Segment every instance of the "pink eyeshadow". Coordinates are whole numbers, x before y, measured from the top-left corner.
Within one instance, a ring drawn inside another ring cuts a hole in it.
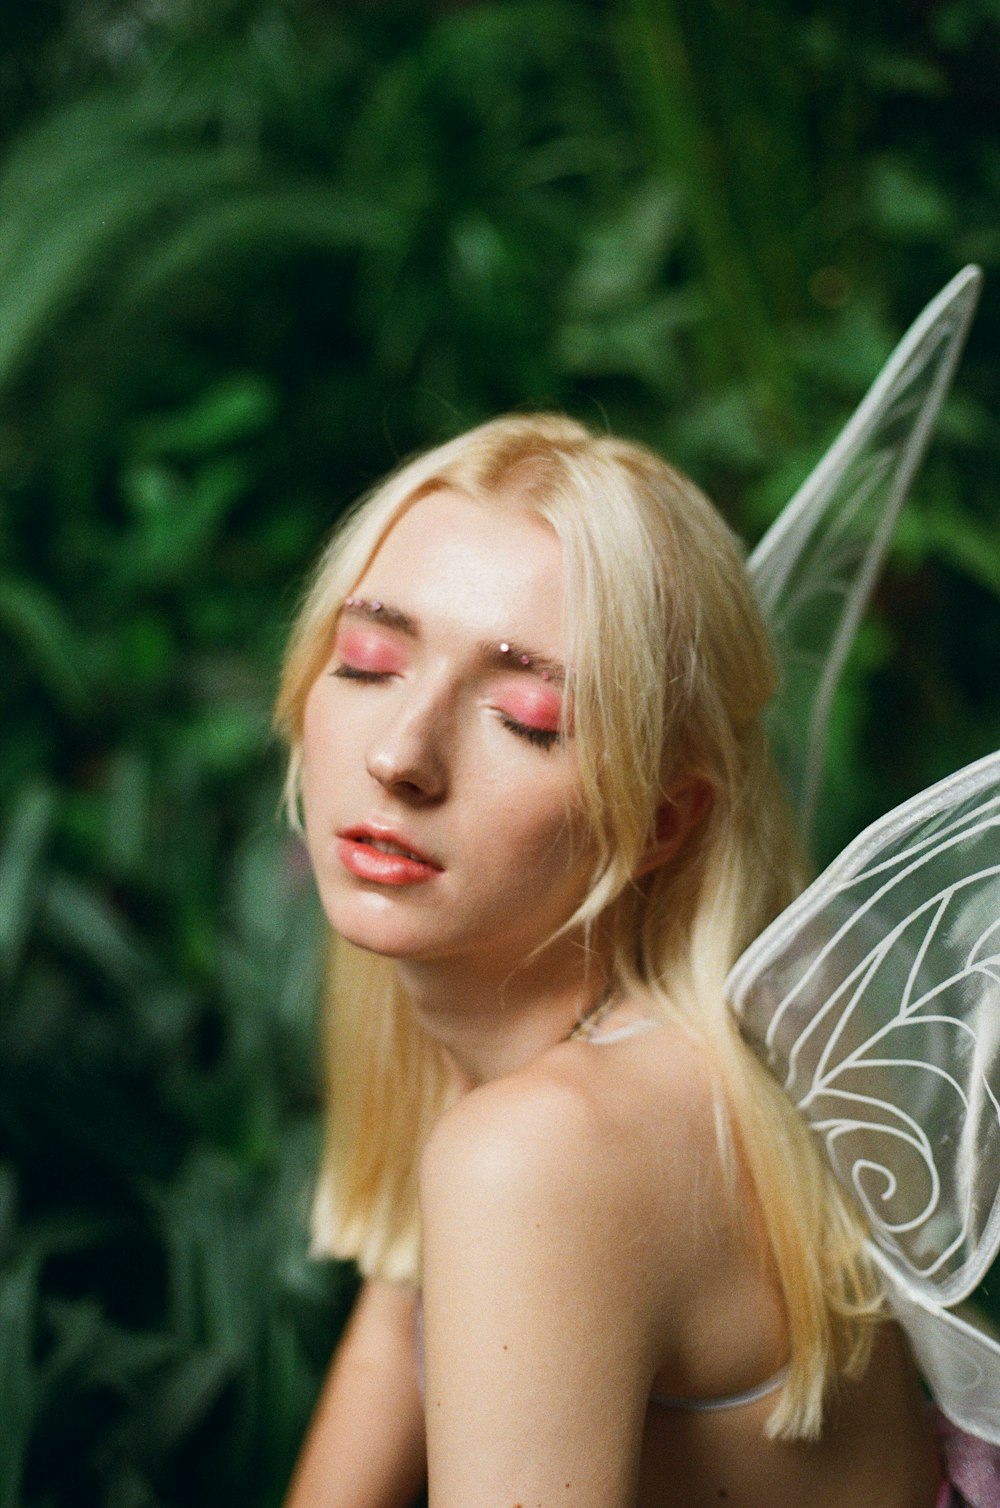
[[[392,636],[376,627],[371,628],[352,624],[344,624],[339,629],[336,640],[336,653],[350,668],[380,674],[397,672],[404,668],[407,659],[403,646]]]
[[[562,710],[562,697],[542,684],[525,684],[495,694],[495,704],[499,710],[518,722],[541,731],[557,731],[560,725]]]

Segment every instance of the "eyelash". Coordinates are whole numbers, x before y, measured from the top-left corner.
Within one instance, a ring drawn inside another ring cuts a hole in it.
[[[345,664],[339,666],[330,672],[332,676],[345,679],[371,683],[381,682],[389,678],[390,673],[360,670]]]
[[[561,738],[559,730],[539,729],[520,722],[501,712],[500,721],[505,728],[534,746],[547,751],[552,749]],[[389,679],[390,672],[365,671],[343,663],[329,673],[335,677],[370,684],[376,684]]]
[[[547,751],[552,749],[560,740],[560,734],[558,730],[535,728],[517,721],[502,713],[500,719],[503,726],[516,735],[521,737],[534,746]]]

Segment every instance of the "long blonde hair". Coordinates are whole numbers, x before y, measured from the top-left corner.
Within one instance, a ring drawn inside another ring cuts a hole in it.
[[[288,795],[295,808],[303,702],[327,655],[336,614],[399,515],[422,495],[447,486],[494,507],[526,508],[549,524],[561,541],[566,577],[566,633],[576,742],[584,796],[599,856],[592,887],[572,923],[602,919],[611,936],[617,987],[695,1033],[712,1054],[725,1111],[722,1156],[745,1167],[784,1298],[791,1340],[791,1372],[767,1427],[780,1438],[813,1438],[820,1430],[825,1399],[837,1378],[858,1373],[867,1362],[879,1288],[863,1248],[865,1229],[798,1114],[742,1041],[724,1001],[723,982],[736,957],[803,886],[803,862],[759,719],[775,685],[769,645],[738,545],[717,511],[691,483],[643,446],[590,432],[564,416],[516,415],[491,421],[405,465],[357,507],[321,559],[289,645],[275,719],[291,746]],[[440,1050],[421,1030],[400,991],[392,963],[333,939],[327,1019],[328,1103],[325,1146],[312,1219],[315,1250],[357,1260],[365,1273],[414,1282],[420,1269],[416,1169],[426,1137],[448,1100],[449,1078]],[[694,777],[712,789],[711,810],[673,860],[638,881],[633,880],[665,792]]]

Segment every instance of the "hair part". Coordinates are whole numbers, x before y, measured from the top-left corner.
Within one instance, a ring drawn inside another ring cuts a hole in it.
[[[406,464],[357,506],[321,558],[290,641],[274,721],[291,745],[287,796],[296,811],[303,707],[326,657],[338,612],[399,516],[428,492],[449,487],[491,507],[526,509],[551,525],[562,547],[567,582],[565,635],[582,793],[598,855],[591,889],[566,928],[601,922],[612,942],[615,984],[700,1038],[718,1069],[721,1156],[747,1173],[786,1306],[792,1351],[789,1378],[770,1417],[768,1433],[787,1439],[816,1437],[836,1380],[859,1373],[867,1362],[881,1289],[863,1246],[867,1229],[784,1092],[743,1042],[724,998],[724,980],[736,958],[804,885],[806,874],[795,830],[761,725],[761,712],[774,690],[773,660],[739,545],[717,511],[687,479],[641,445],[591,433],[571,419],[546,414],[496,419]],[[424,1142],[450,1096],[443,1052],[423,1033],[401,993],[391,963],[338,942],[330,978],[327,1133],[313,1216],[314,1250],[356,1259],[365,1273],[415,1281],[420,1268],[416,1172]],[[712,807],[674,858],[637,881],[634,877],[662,804],[686,777],[708,784]]]

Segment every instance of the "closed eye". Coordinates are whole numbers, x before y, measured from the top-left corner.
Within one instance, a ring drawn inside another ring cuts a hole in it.
[[[520,722],[507,714],[500,712],[500,719],[503,726],[513,733],[535,746],[549,751],[560,741],[561,735],[559,729],[548,729],[536,727]]]
[[[516,736],[543,750],[550,750],[561,740],[562,734],[558,728],[543,728],[522,722],[502,711],[497,711],[502,725]],[[395,672],[364,669],[343,662],[328,673],[334,677],[369,684],[377,684],[391,680]]]
[[[392,672],[361,669],[347,664],[342,664],[329,672],[332,676],[345,679],[371,683],[385,681],[391,678]]]

